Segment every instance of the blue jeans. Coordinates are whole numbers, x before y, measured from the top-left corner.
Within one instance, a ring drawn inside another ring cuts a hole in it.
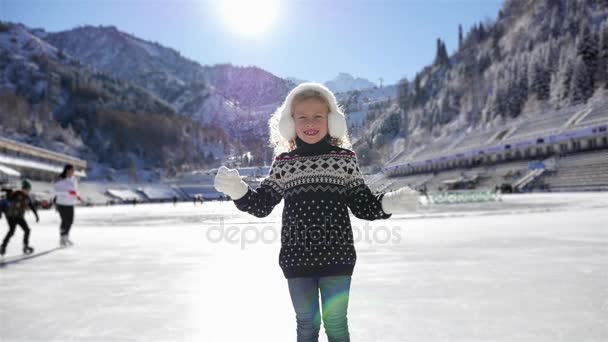
[[[297,342],[317,342],[318,340],[321,322],[321,317],[319,305],[319,291],[321,295],[322,309],[322,319],[329,342],[335,342],[350,341],[348,329],[347,316],[347,310],[351,280],[351,276],[328,276],[322,277],[288,278],[288,285],[292,302],[296,313],[297,329]]]

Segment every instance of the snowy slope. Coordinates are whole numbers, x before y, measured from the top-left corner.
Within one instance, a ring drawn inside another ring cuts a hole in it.
[[[333,79],[325,82],[324,84],[335,93],[342,93],[357,90],[363,90],[372,88],[377,87],[374,83],[362,78],[356,78],[351,75],[347,73],[340,73]]]

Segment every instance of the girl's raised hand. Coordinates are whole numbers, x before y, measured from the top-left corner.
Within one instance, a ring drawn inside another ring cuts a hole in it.
[[[418,207],[419,202],[418,199],[418,192],[406,186],[402,188],[387,193],[383,196],[382,201],[382,208],[385,213],[390,214],[407,213],[405,212],[415,211]]]
[[[214,182],[214,186],[217,191],[222,192],[229,196],[234,200],[242,198],[247,193],[249,186],[244,182],[243,182],[237,170],[235,169],[229,169],[225,166],[221,166],[218,170]]]

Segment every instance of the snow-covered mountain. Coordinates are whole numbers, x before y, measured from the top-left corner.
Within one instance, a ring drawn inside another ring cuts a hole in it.
[[[420,148],[440,137],[459,137],[462,133],[505,124],[523,115],[528,117],[550,115],[557,109],[585,102],[608,85],[608,2],[591,0],[506,0],[495,20],[486,20],[474,25],[466,35],[459,29],[459,47],[449,56],[444,43],[438,38],[436,56],[433,63],[423,68],[412,80],[404,79],[398,84],[396,100],[386,104],[366,122],[355,147],[360,155],[373,155],[373,158],[360,158],[365,162],[377,164],[387,160],[406,146]]]
[[[285,79],[297,85],[298,84],[305,82],[308,82],[305,80],[294,77],[286,77]]]
[[[356,78],[351,75],[347,73],[340,73],[333,79],[323,83],[331,90],[336,93],[341,93],[358,90],[363,90],[373,88],[378,86],[371,81],[361,78]]]
[[[214,122],[230,127],[234,121],[248,115],[257,107],[278,103],[293,84],[256,67],[239,67],[228,64],[205,66],[182,56],[177,51],[153,42],[146,41],[121,31],[112,26],[104,27],[85,26],[66,31],[46,34],[45,39],[62,50],[80,60],[85,64],[114,76],[142,86],[169,103],[179,114],[193,117],[202,122]]]
[[[225,147],[232,145],[233,139],[226,135],[221,127],[202,124],[187,117],[179,116],[170,104],[146,89],[84,65],[77,59],[41,38],[40,29],[34,35],[24,25],[0,22],[0,134],[21,141],[86,159],[92,164],[104,164],[116,168],[140,167],[145,168],[170,168],[209,164],[215,157],[222,157]]]
[[[205,66],[182,56],[176,51],[156,43],[146,41],[121,31],[114,27],[102,27],[85,26],[66,31],[44,34],[45,39],[66,53],[80,60],[87,65],[110,75],[141,86],[165,101],[179,114],[196,120],[206,125],[211,124],[221,126],[231,137],[239,137],[240,141],[252,142],[253,153],[257,155],[268,155],[268,143],[267,120],[288,92],[295,84],[254,66],[243,67],[226,64]],[[250,126],[244,126],[242,122],[247,122]]]
[[[93,159],[107,160],[118,152],[145,160],[150,159],[148,142],[139,142],[137,148],[124,141],[125,127],[154,118],[153,122],[163,122],[176,133],[163,136],[171,147],[161,154],[163,163],[178,167],[191,164],[200,153],[191,153],[188,142],[199,148],[205,144],[216,144],[214,148],[207,148],[205,158],[223,153],[238,155],[250,150],[253,155],[268,162],[271,155],[267,142],[267,120],[286,95],[301,80],[281,78],[254,66],[241,67],[228,64],[205,66],[181,56],[178,51],[126,34],[113,27],[80,27],[69,31],[50,33],[40,29],[30,30],[21,25],[1,24],[0,29],[0,85],[9,99],[0,102],[4,113],[2,129],[16,135],[35,136],[47,122],[55,120],[67,148],[87,150]],[[422,147],[437,137],[460,133],[516,119],[519,115],[541,115],[552,109],[586,101],[600,88],[608,85],[608,6],[605,1],[577,0],[506,0],[495,21],[490,20],[474,25],[468,33],[459,35],[459,47],[450,55],[439,38],[435,61],[418,72],[412,80],[404,79],[396,85],[380,86],[344,73],[325,83],[334,91],[345,108],[355,147],[365,162],[381,163],[405,146]],[[6,104],[17,103],[18,111]],[[111,132],[96,133],[100,127]],[[172,156],[170,151],[179,151],[180,156]],[[187,126],[197,127],[195,135]],[[172,135],[180,138],[169,141]]]
[[[335,94],[337,98],[344,110],[352,142],[356,142],[361,134],[365,134],[366,123],[373,120],[382,110],[386,105],[395,101],[397,94],[397,85],[389,85],[381,88],[377,87],[340,93]]]
[[[377,85],[370,81],[362,78],[356,78],[351,75],[347,73],[340,73],[333,79],[322,83],[335,93],[346,93],[354,91],[358,91],[370,89],[377,87]],[[310,80],[305,80],[293,77],[284,78],[296,85],[304,82],[308,82]]]

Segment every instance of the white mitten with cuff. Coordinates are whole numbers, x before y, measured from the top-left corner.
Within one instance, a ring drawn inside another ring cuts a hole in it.
[[[237,169],[230,169],[222,165],[218,170],[215,178],[214,185],[215,189],[220,192],[224,193],[229,196],[234,200],[237,200],[243,197],[247,192],[249,187],[241,178]]]
[[[418,192],[408,187],[404,187],[390,192],[385,193],[382,199],[382,210],[387,214],[394,214],[405,213],[417,210],[419,202],[418,201]]]

